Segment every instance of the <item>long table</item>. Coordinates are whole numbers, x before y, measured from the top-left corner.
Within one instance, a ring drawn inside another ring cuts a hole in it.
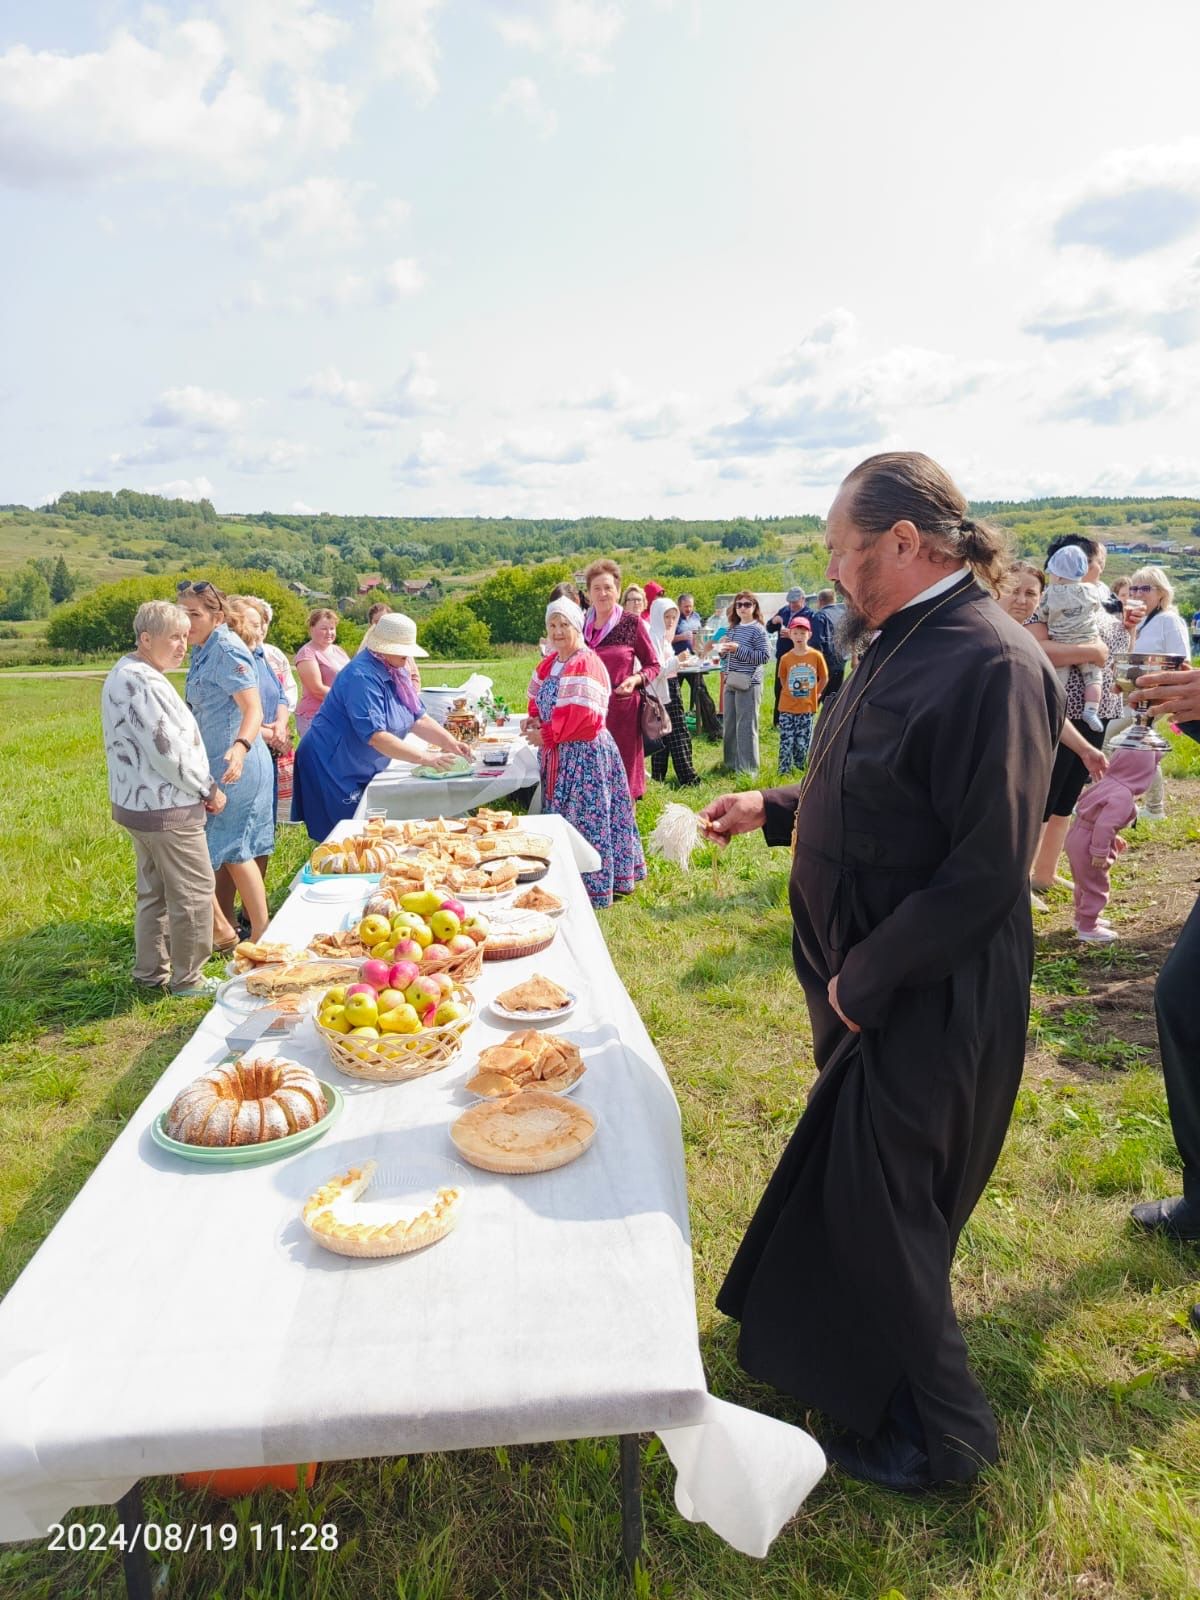
[[[412,764],[394,760],[365,787],[354,817],[361,820],[371,809],[383,810],[390,820],[411,820],[431,816],[459,816],[527,788],[536,791],[530,812],[538,811],[540,800],[540,774],[536,750],[521,737],[512,741],[506,766],[486,769],[481,761],[472,775],[460,778],[428,779],[414,777]]]
[[[429,1077],[393,1085],[366,1084],[337,1074],[309,1023],[281,1050],[340,1086],[346,1110],[322,1141],[285,1160],[249,1168],[206,1168],[162,1152],[150,1139],[150,1123],[186,1083],[226,1055],[226,1035],[241,1016],[217,1003],[137,1111],[0,1306],[0,1540],[38,1538],[71,1507],[118,1501],[144,1476],[220,1468],[320,1461],[656,1431],[677,1467],[677,1506],[742,1550],[760,1556],[824,1471],[822,1452],[805,1432],[709,1396],[698,1347],[679,1111],[664,1067],[614,969],[570,852],[566,823],[548,815],[536,825],[556,841],[546,887],[568,902],[553,945],[536,957],[486,964],[473,989],[481,1003],[537,970],[581,994],[578,1010],[558,1027],[582,1046],[587,1070],[576,1097],[597,1115],[596,1141],[583,1157],[559,1171],[517,1178],[464,1168],[465,1198],[457,1230],[424,1252],[376,1263],[345,1260],[312,1244],[298,1220],[304,1198],[331,1175],[367,1158],[456,1157],[447,1129],[469,1102],[462,1086],[480,1049],[512,1031],[481,1012],[458,1059]],[[274,920],[270,936],[300,942],[341,919],[296,888]]]

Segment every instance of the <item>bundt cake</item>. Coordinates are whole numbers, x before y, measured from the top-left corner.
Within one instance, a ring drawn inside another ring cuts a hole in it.
[[[217,1147],[265,1143],[311,1127],[325,1116],[328,1108],[319,1082],[310,1069],[284,1059],[242,1059],[213,1069],[196,1079],[173,1100],[164,1120],[165,1135],[181,1143]]]

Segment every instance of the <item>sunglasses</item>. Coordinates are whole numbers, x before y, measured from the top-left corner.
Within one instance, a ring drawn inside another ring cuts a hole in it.
[[[177,584],[177,593],[181,593],[187,590],[197,593],[201,593],[214,587],[209,580],[203,580],[194,583],[190,580],[180,580]]]
[[[753,601],[736,601],[736,609],[753,609],[755,604]]]
[[[1135,594],[1143,593],[1148,594],[1156,591],[1156,585],[1128,585],[1128,593]]]

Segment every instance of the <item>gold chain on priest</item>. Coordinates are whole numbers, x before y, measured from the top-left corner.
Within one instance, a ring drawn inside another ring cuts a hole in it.
[[[816,773],[835,742],[838,735],[854,715],[861,701],[880,672],[926,620],[958,593],[957,584],[947,595],[922,615],[878,664],[874,667],[866,681],[827,738],[822,741],[821,748],[807,768],[798,794],[791,841],[791,850],[794,856],[797,842],[799,812]]]

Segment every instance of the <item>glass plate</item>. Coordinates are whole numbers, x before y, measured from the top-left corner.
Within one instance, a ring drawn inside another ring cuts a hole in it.
[[[340,1116],[344,1103],[342,1095],[336,1087],[319,1079],[328,1108],[325,1116],[310,1128],[265,1143],[232,1147],[213,1147],[188,1144],[171,1138],[164,1132],[165,1110],[154,1119],[150,1129],[152,1141],[167,1152],[197,1163],[220,1166],[248,1166],[272,1161],[302,1150],[322,1137]]]
[[[268,997],[251,994],[246,985],[247,974],[240,974],[224,981],[215,992],[214,1000],[239,1013],[247,1014],[255,1011],[276,1009],[276,1004]],[[302,1014],[311,1008],[319,991],[315,988],[295,995],[278,997],[289,1001],[282,1014]],[[313,957],[313,961],[333,959]],[[299,1002],[294,1007],[292,1001]]]

